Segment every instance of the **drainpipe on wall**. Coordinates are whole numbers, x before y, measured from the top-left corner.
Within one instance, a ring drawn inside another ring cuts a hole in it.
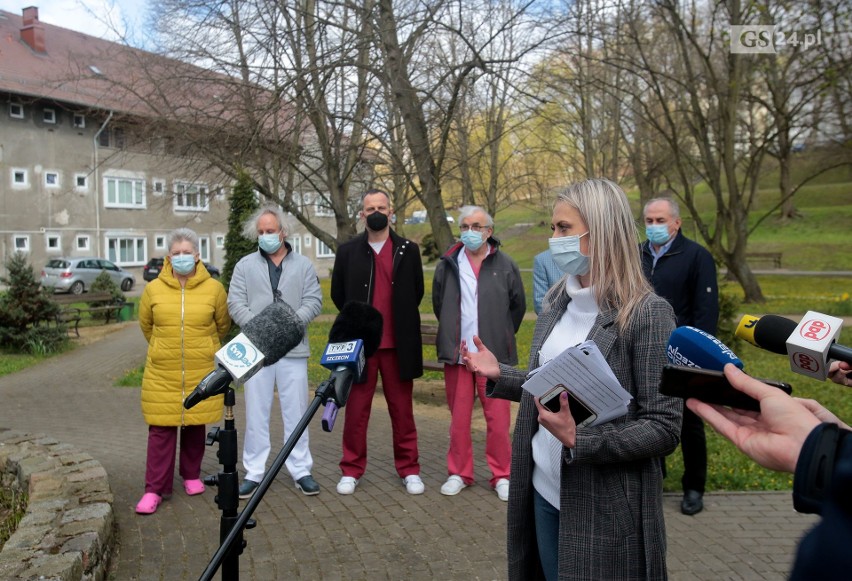
[[[95,134],[93,140],[93,149],[94,159],[93,172],[95,185],[94,190],[95,194],[96,238],[96,256],[102,256],[100,250],[100,192],[99,169],[98,146],[98,140],[99,136],[106,128],[113,116],[113,111],[111,110],[107,118]]]

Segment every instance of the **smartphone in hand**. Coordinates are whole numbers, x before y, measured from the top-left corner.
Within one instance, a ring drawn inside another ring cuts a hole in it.
[[[577,427],[584,427],[592,423],[597,419],[597,415],[584,403],[575,397],[565,386],[560,384],[555,387],[539,398],[540,403],[549,410],[555,413],[559,412],[562,404],[560,396],[562,392],[568,392],[568,401],[570,410]]]
[[[723,372],[719,371],[666,364],[663,368],[662,378],[659,389],[662,394],[685,399],[694,398],[707,403],[720,405],[750,411],[760,411],[759,401],[733,387],[726,378]],[[788,394],[792,394],[792,386],[785,382],[763,379],[758,380],[767,384],[776,387]]]

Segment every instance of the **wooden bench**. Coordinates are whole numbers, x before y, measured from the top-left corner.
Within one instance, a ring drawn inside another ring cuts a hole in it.
[[[91,317],[94,314],[103,313],[106,325],[112,320],[116,321],[120,319],[119,313],[126,304],[125,298],[115,299],[110,293],[102,292],[100,293],[87,293],[79,295],[71,294],[58,294],[53,296],[53,300],[62,307],[56,316],[56,324],[65,326],[69,331],[73,328],[75,335],[79,337],[79,325],[85,313]],[[69,305],[82,302],[89,303],[88,307],[73,307]],[[90,305],[107,302],[110,304],[93,306]]]
[[[774,268],[780,269],[782,265],[782,252],[750,252],[745,255],[747,261],[752,262],[768,263],[772,264]]]
[[[423,345],[430,345],[435,346],[437,341],[438,325],[430,323],[422,323],[420,328],[422,341]],[[444,363],[436,360],[424,360],[423,365],[424,370],[435,371],[443,373],[444,369]]]

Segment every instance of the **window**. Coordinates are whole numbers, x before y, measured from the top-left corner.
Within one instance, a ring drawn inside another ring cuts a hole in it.
[[[9,114],[11,118],[20,119],[24,119],[24,110],[23,106],[19,103],[10,103]]]
[[[46,249],[49,251],[61,251],[61,239],[60,235],[56,234],[46,234]]]
[[[28,173],[26,169],[14,168],[12,170],[12,187],[28,187]]]
[[[305,234],[303,237],[303,243],[306,248],[312,247],[311,246],[312,240],[312,236],[309,234]]]
[[[220,249],[224,248],[225,239],[225,235],[216,235],[215,238],[215,244],[217,249]]]
[[[90,251],[90,235],[78,235],[76,238],[76,249],[79,251]]]
[[[43,111],[43,122],[50,124],[55,124],[57,121],[56,111],[51,108],[45,108]]]
[[[106,201],[107,206],[116,207],[145,208],[145,180],[137,179],[110,177],[104,177]]]
[[[316,258],[330,258],[336,256],[327,245],[321,240],[317,240]]]
[[[218,186],[216,189],[216,193],[217,199],[222,200],[224,200],[226,196],[226,188],[222,186]]]
[[[152,190],[155,196],[161,196],[165,191],[165,182],[160,179],[154,179],[152,182]]]
[[[320,194],[316,194],[314,208],[315,208],[314,215],[317,217],[333,217],[334,213],[331,207],[325,199]]]
[[[88,178],[87,174],[75,174],[75,188],[78,190],[88,190]]]
[[[209,237],[199,237],[199,251],[200,257],[202,261],[210,261],[210,241]]]
[[[125,134],[123,128],[109,128],[99,133],[98,140],[99,146],[104,147],[109,147],[118,149],[122,149],[125,145]]]
[[[86,120],[85,115],[76,113],[73,116],[73,126],[76,128],[85,128],[86,124]]]
[[[157,250],[166,251],[166,236],[162,235],[157,235],[155,238],[155,249]]]
[[[59,183],[59,176],[57,172],[53,171],[46,171],[44,175],[44,180],[45,186],[52,188],[58,188],[60,184]]]
[[[145,238],[137,237],[107,237],[107,255],[109,260],[115,263],[123,266],[144,265],[146,261]]]
[[[207,187],[202,185],[182,183],[175,183],[175,209],[180,210],[194,210],[209,211],[209,197]]]
[[[294,252],[299,253],[297,254],[302,254],[301,242],[301,238],[298,236],[291,237],[293,238],[287,237],[287,241],[292,247]]]
[[[22,252],[29,252],[30,248],[29,239],[29,235],[14,235],[14,250]]]

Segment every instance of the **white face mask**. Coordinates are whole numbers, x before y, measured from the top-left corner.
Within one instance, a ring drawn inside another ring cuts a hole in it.
[[[589,273],[589,257],[582,254],[580,250],[580,238],[587,235],[588,232],[578,236],[567,236],[549,239],[549,244],[553,260],[562,272],[576,276],[581,276]]]

